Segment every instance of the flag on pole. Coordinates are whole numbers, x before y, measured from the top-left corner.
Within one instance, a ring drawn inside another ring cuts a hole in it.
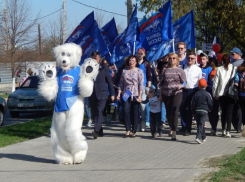
[[[91,53],[95,51],[99,51],[102,57],[107,54],[108,54],[109,51],[99,28],[96,21],[94,20],[92,25],[82,36],[73,43],[75,43],[81,46],[82,50],[82,57],[80,62],[80,66],[83,63],[86,58],[89,58]]]
[[[140,39],[141,47],[145,48],[147,50],[156,45],[160,45],[163,41],[173,39],[173,32],[172,17],[171,4],[171,0],[170,0],[162,6],[164,8],[160,8],[158,12],[153,14],[149,19],[144,19],[140,22],[139,27],[140,25]]]
[[[194,17],[194,13],[192,9],[190,12],[182,17],[174,23],[173,27],[176,32],[174,39],[175,39],[175,50],[177,50],[177,43],[180,42],[185,42],[187,46],[187,50],[188,49],[196,48],[196,43],[195,30]]]
[[[94,12],[91,13],[84,18],[72,33],[67,39],[65,42],[65,43],[74,42],[81,36],[92,26],[94,19]]]
[[[134,50],[134,43],[136,40],[137,28],[138,24],[137,13],[137,4],[133,12],[128,26],[122,33],[117,36],[110,47],[111,54],[110,63],[111,65],[117,62],[123,58],[132,54],[133,54]]]
[[[213,45],[217,43],[217,40],[215,35],[213,42]]]
[[[180,42],[185,42],[187,46],[187,49],[195,48],[196,46],[195,28],[194,23],[194,16],[193,9],[192,11],[182,17],[174,23],[173,28],[173,39],[168,41],[164,41],[162,44],[152,47],[149,52],[147,56],[147,59],[153,62],[167,54],[171,52],[173,52],[173,40],[174,42],[175,50],[177,50],[177,43]]]
[[[110,46],[112,42],[118,35],[117,29],[116,25],[115,20],[113,17],[112,20],[108,22],[105,26],[101,28],[101,31],[104,39],[108,47],[110,47]]]

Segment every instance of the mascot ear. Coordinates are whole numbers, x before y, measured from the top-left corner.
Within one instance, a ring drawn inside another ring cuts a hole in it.
[[[78,45],[77,44],[76,56],[81,59],[82,53],[82,48]]]
[[[55,47],[54,46],[53,51],[54,55],[57,60],[57,56],[58,57],[60,53],[59,49],[60,51],[59,47],[60,49],[60,45],[59,45]]]

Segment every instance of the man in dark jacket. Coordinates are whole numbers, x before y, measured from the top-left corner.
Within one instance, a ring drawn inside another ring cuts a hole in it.
[[[91,58],[95,59],[100,65],[100,67],[99,72],[97,76],[94,80],[94,85],[93,92],[89,99],[91,108],[92,118],[94,121],[94,132],[93,130],[92,135],[96,140],[98,136],[103,136],[103,129],[102,127],[103,115],[102,111],[104,110],[106,102],[108,98],[108,89],[109,89],[111,100],[114,101],[115,96],[113,83],[110,74],[109,69],[108,67],[101,64],[100,63],[100,53],[97,51],[95,51],[91,53]],[[108,83],[108,87],[107,89],[107,85]]]
[[[205,128],[204,125],[208,115],[208,112],[212,109],[213,105],[213,103],[211,95],[205,90],[207,86],[207,83],[205,79],[200,79],[199,81],[198,88],[199,86],[199,91],[196,92],[192,99],[192,112],[196,119],[197,123],[197,129],[196,142],[199,144],[201,144],[207,140],[205,132]]]

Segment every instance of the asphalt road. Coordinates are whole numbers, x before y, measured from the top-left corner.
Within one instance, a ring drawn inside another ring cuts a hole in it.
[[[7,111],[4,117],[4,122],[3,126],[13,125],[14,124],[26,122],[30,121],[34,119],[37,119],[49,116],[53,115],[51,114],[53,113],[48,113],[44,112],[40,113],[20,113],[19,117],[15,118],[12,118],[9,113],[9,111]]]

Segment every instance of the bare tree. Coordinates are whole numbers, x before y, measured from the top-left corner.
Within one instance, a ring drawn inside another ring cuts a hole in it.
[[[101,11],[97,10],[95,10],[95,19],[100,29],[101,28],[108,22],[108,20],[107,22],[108,18],[106,18],[105,13]]]
[[[35,17],[32,15],[31,6],[28,0],[6,0],[5,8],[4,13],[4,22],[5,23],[1,22],[0,27],[0,36],[2,44],[0,48],[1,56],[1,62],[10,63],[11,67],[13,81],[12,92],[15,87],[15,72],[21,67],[21,63],[25,61],[26,55],[26,51],[25,46],[29,45],[38,40],[37,36],[34,36],[37,29],[35,26],[39,17],[39,12]]]

